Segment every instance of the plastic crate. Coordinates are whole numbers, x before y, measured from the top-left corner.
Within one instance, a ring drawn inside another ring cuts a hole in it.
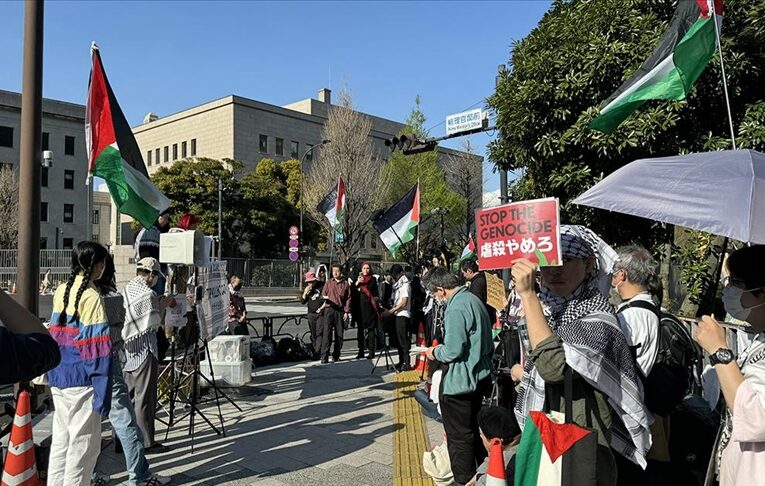
[[[231,363],[220,363],[212,362],[215,383],[219,386],[229,386],[233,387],[246,385],[251,381],[252,365],[251,359],[246,361]],[[200,371],[209,378],[210,366],[208,361],[200,362]]]
[[[224,363],[228,364],[237,363],[250,360],[250,340],[249,336],[230,336],[226,335],[217,337],[208,342],[209,354],[209,359],[214,363]]]

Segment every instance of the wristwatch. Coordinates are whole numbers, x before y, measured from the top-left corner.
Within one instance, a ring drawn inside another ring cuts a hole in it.
[[[728,364],[735,359],[735,355],[731,349],[724,348],[720,348],[709,356],[709,361],[712,366],[719,364]]]

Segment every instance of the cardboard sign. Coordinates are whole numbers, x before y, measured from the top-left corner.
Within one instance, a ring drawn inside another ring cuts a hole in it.
[[[489,273],[485,273],[487,285],[487,304],[498,311],[505,309],[506,300],[503,281],[498,276]]]
[[[226,274],[226,261],[212,262],[206,266],[198,268],[198,283],[202,288],[202,298],[197,304],[197,313],[200,329],[200,337],[204,339],[211,339],[217,336],[225,329],[229,311],[230,299]]]
[[[559,201],[555,198],[527,200],[487,209],[481,209],[476,212],[477,230],[477,251],[479,267],[483,270],[510,268],[514,260],[525,258],[542,266],[558,266],[562,264],[560,245],[559,212]]]

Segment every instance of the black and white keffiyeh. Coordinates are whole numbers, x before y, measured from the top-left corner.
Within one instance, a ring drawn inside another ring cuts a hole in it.
[[[615,422],[611,434],[611,447],[624,456],[645,468],[647,463],[645,457],[651,446],[650,426],[652,418],[643,402],[643,390],[632,355],[607,298],[610,285],[610,276],[617,254],[592,231],[582,226],[561,225],[562,253],[564,257],[595,258],[595,265],[583,284],[568,296],[556,296],[543,287],[540,298],[550,313],[549,323],[552,330],[562,341],[567,364],[591,385],[605,394],[611,407],[621,419],[621,425]],[[544,410],[545,384],[530,359],[526,363],[515,409],[516,416],[522,427],[530,411]]]

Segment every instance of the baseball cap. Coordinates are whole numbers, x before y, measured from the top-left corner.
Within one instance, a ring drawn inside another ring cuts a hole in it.
[[[158,274],[159,276],[164,277],[161,271],[160,263],[156,259],[152,257],[145,257],[137,262],[136,267],[137,270],[145,270],[154,272]]]

